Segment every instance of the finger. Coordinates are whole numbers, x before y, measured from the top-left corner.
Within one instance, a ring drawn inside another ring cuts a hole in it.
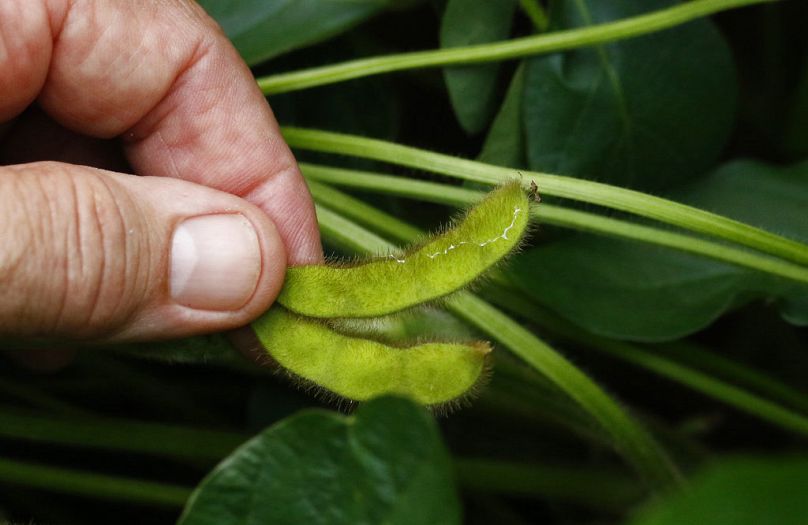
[[[11,52],[0,53],[0,101],[0,114],[8,117],[20,112],[38,92],[40,103],[52,116],[75,131],[101,137],[123,136],[131,164],[139,174],[182,178],[241,196],[260,206],[274,221],[289,250],[291,263],[319,261],[321,251],[312,201],[291,152],[282,139],[273,116],[248,69],[213,21],[193,2],[177,0],[167,2],[107,0],[0,2],[0,32]]]
[[[6,122],[20,113],[35,100],[46,80],[52,49],[52,35],[49,14],[43,1],[23,2],[0,2],[0,122]]]
[[[242,326],[267,309],[280,289],[286,265],[284,246],[274,226],[261,210],[236,196],[184,181],[151,177],[137,177],[56,162],[0,167],[0,237],[4,249],[0,253],[0,339],[60,338],[113,341],[183,337],[198,333],[220,331]]]

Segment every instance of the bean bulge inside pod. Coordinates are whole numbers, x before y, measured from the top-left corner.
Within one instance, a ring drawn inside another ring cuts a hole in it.
[[[382,394],[400,394],[426,406],[442,406],[461,399],[471,391],[485,375],[486,358],[491,349],[487,342],[443,342],[425,343],[407,347],[395,347],[375,340],[347,335],[334,330],[320,321],[301,317],[276,306],[252,325],[268,356],[306,387],[313,386],[341,398],[356,401],[365,401]]]
[[[518,246],[529,222],[529,201],[517,180],[496,189],[469,211],[461,221],[443,232],[408,250],[349,266],[315,265],[289,268],[285,284],[277,301],[289,310],[301,315],[320,318],[350,318],[373,317],[394,313],[447,295],[469,284]]]

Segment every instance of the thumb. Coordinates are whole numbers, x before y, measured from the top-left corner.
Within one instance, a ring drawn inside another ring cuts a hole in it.
[[[272,221],[256,207],[235,196],[182,180],[154,177],[139,177],[62,163],[49,162],[0,167],[0,338],[23,339],[77,339],[109,342],[182,337],[199,333],[225,330],[244,325],[267,309],[280,290],[286,266],[285,249]]]

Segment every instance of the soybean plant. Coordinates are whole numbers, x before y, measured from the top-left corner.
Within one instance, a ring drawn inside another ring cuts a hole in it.
[[[365,336],[343,333],[337,320],[347,318],[371,318],[392,314],[442,298],[472,283],[519,245],[529,222],[530,201],[518,182],[511,182],[495,190],[469,211],[461,221],[410,249],[347,265],[331,264],[290,268],[277,304],[251,325],[271,360],[304,384],[348,400],[363,401],[384,393],[403,394],[426,406],[442,406],[460,399],[474,388],[484,376],[486,359],[491,349],[488,342],[431,342],[405,347],[394,347]]]

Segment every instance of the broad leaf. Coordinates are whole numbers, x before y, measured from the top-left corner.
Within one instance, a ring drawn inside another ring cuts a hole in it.
[[[348,417],[320,410],[302,412],[271,427],[238,449],[212,472],[194,492],[180,520],[179,525],[249,524],[256,523],[289,524],[454,524],[460,521],[459,501],[453,482],[449,457],[442,443],[435,423],[426,411],[410,402],[395,398],[381,398],[363,405],[354,416]]]
[[[390,4],[391,0],[199,0],[200,4],[221,26],[247,63],[252,65],[291,50],[318,42],[341,33],[382,10]]]
[[[740,288],[747,273],[726,265],[703,261],[696,257],[657,247],[590,235],[581,235],[564,239],[533,249],[516,259],[511,268],[515,283],[521,282],[524,290],[536,300],[577,324],[595,333],[611,337],[645,341],[674,339],[705,327],[733,304],[736,291]]]
[[[783,317],[796,324],[805,324],[808,319],[808,288],[732,265],[659,247],[609,238],[582,234],[537,247],[516,258],[511,266],[512,275],[522,288],[537,301],[592,332],[612,337],[646,341],[674,339],[702,329],[731,307],[761,296],[780,298]],[[808,162],[783,170],[754,162],[742,161],[726,165],[710,176],[676,193],[673,198],[803,241],[808,241],[808,222],[805,218],[808,199]]]
[[[806,161],[787,168],[780,168],[753,161],[735,161],[716,171],[712,176],[691,185],[676,193],[673,197],[690,204],[719,213],[808,244],[808,165]],[[794,324],[808,326],[808,287],[787,283],[771,282],[767,290],[783,290],[773,294],[782,298],[781,312],[785,318]]]
[[[505,39],[509,37],[516,0],[449,0],[442,19],[440,34],[440,47],[453,47],[491,42]],[[496,94],[498,63],[482,65],[446,68],[444,75],[452,106],[460,124],[467,133],[477,133],[485,127],[492,115]]]
[[[764,459],[738,458],[714,464],[696,476],[685,490],[656,503],[627,523],[630,525],[676,525],[687,524],[710,525],[804,525],[808,516],[808,457],[795,457],[780,459]]]
[[[679,27],[641,37],[566,53],[534,58],[528,61],[524,105],[528,159],[532,169],[598,180],[635,188],[659,189],[701,174],[713,164],[728,138],[732,125],[737,91],[734,67],[728,47],[709,20],[698,20]],[[556,30],[607,22],[674,5],[674,0],[560,0],[553,3],[551,26]]]
[[[525,164],[525,143],[522,122],[522,102],[524,87],[524,63],[517,69],[512,79],[504,100],[491,126],[478,159],[483,162],[503,166],[515,168],[522,168]]]
[[[808,244],[808,165],[807,161],[783,168],[751,160],[739,160],[728,163],[703,179],[685,186],[671,194],[672,198],[694,206],[716,212]]]

